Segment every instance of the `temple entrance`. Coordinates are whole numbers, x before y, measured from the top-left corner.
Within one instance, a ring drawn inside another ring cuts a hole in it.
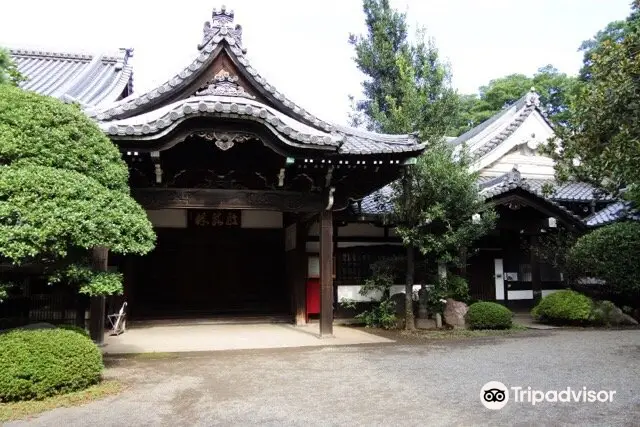
[[[284,237],[282,229],[206,228],[187,228],[183,229],[157,229],[157,246],[153,252],[138,259],[134,268],[134,283],[129,293],[134,301],[131,308],[132,315],[138,318],[197,317],[228,315],[275,315],[290,314],[290,299],[285,278]]]

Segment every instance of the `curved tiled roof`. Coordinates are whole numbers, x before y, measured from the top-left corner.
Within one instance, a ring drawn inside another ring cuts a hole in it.
[[[95,106],[116,101],[124,94],[128,94],[131,90],[132,74],[132,68],[129,60],[132,55],[132,49],[121,49],[117,56],[79,54],[69,53],[60,53],[19,49],[11,49],[10,53],[17,66],[18,70],[27,79],[19,85],[24,89],[68,101],[74,101],[87,106]]]
[[[541,200],[570,219],[577,224],[583,225],[584,221],[578,216],[557,201],[544,196],[539,188],[532,187],[529,183],[529,179],[523,179],[518,170],[514,168],[511,172],[498,177],[487,179],[480,179],[478,183],[480,195],[489,200],[517,189],[524,191]],[[381,189],[363,198],[359,204],[359,209],[353,208],[357,214],[372,215],[379,215],[391,212],[392,207],[389,201],[392,195],[393,190],[391,186],[387,185]]]
[[[640,212],[634,210],[629,202],[618,201],[604,208],[584,220],[589,227],[595,227],[604,225],[623,219],[628,219],[636,221],[640,221]]]
[[[529,116],[536,110],[551,128],[552,126],[540,105],[539,94],[538,96],[533,87],[528,93],[512,104],[477,126],[473,128],[456,138],[449,139],[448,143],[456,147],[465,144],[469,150],[473,160],[477,160],[485,156],[499,146],[517,131]]]
[[[243,117],[261,123],[269,128],[283,140],[292,142],[292,145],[313,145],[339,148],[343,138],[338,138],[334,135],[316,129],[298,122],[270,107],[250,98],[212,95],[206,96],[189,98],[141,115],[115,121],[98,123],[104,132],[113,137],[146,136],[151,140],[165,134],[189,117]]]
[[[187,108],[190,112],[194,103],[198,107],[193,111],[205,114],[211,113],[212,107],[216,114],[239,114],[245,117],[253,116],[253,112],[244,115],[242,106],[257,108],[272,119],[280,132],[288,133],[287,127],[294,136],[300,136],[304,139],[306,134],[313,134],[305,131],[301,136],[298,128],[303,127],[313,128],[317,132],[321,132],[320,142],[310,142],[316,145],[335,145],[337,153],[353,154],[408,153],[413,152],[417,154],[423,150],[425,145],[418,142],[415,135],[383,135],[337,125],[324,121],[297,105],[265,80],[251,65],[242,46],[242,29],[239,25],[233,26],[234,13],[223,8],[219,11],[214,9],[211,22],[205,22],[202,42],[197,46],[200,52],[190,65],[159,86],[145,93],[129,97],[109,105],[86,110],[90,116],[105,124],[102,128],[113,129],[105,123],[111,123],[115,126],[113,135],[122,135],[123,130],[133,136],[156,132],[158,128],[167,128],[180,118],[180,111],[174,111],[169,117],[169,124],[164,117],[160,123],[142,122],[131,123],[126,121],[136,116],[145,116],[149,110],[155,108],[162,109],[161,105],[191,84],[207,70],[217,56],[224,50],[246,80],[276,108],[272,108],[259,102],[251,103],[249,97],[238,98],[234,100],[210,98],[191,97],[175,108]],[[284,124],[286,116],[298,122],[298,124]],[[311,141],[303,140],[302,144],[307,144]],[[240,113],[231,110],[237,108]]]
[[[532,195],[557,209],[577,223],[584,224],[582,219],[571,211],[556,201],[544,197],[531,188],[527,180],[522,178],[518,170],[514,168],[509,173],[490,181],[485,182],[480,185],[480,195],[488,200],[517,189],[524,191]]]

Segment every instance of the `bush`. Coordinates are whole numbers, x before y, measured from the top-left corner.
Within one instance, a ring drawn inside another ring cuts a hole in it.
[[[87,338],[90,338],[89,332],[84,328],[83,328],[73,325],[66,324],[62,324],[57,326],[59,327],[57,328],[72,331],[80,334]]]
[[[363,311],[354,318],[360,320],[368,327],[387,329],[392,329],[397,327],[398,320],[395,313],[396,311],[396,304],[394,300],[390,298],[384,299],[373,305],[371,309]]]
[[[569,252],[567,262],[567,272],[568,278],[575,286],[581,286],[576,282],[582,277],[592,277],[603,280],[606,284],[597,286],[591,297],[609,298],[613,296],[623,297],[625,301],[638,303],[640,299],[640,264],[638,260],[640,256],[640,222],[619,222],[598,229],[578,239],[576,243]]]
[[[561,290],[548,295],[542,299],[538,305],[533,309],[531,313],[535,319],[544,323],[565,324],[585,324],[589,319],[593,304],[590,298],[577,292],[570,290]]]
[[[478,302],[471,305],[467,313],[467,321],[471,329],[509,329],[512,325],[512,312],[507,308],[497,303],[489,302]]]
[[[89,339],[78,332],[57,328],[55,329],[23,330],[13,331],[0,335],[0,402],[37,399],[83,389],[98,382],[103,368],[102,354],[95,344]]]
[[[444,304],[442,301],[448,298],[467,303],[469,298],[469,289],[467,281],[463,277],[448,273],[446,277],[436,279],[425,295],[425,301],[430,312],[435,313],[442,313],[444,309]]]

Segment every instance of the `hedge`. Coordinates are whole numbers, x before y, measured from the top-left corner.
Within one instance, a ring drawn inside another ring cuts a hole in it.
[[[470,306],[466,316],[467,316],[467,322],[471,329],[509,329],[512,325],[512,312],[507,308],[497,303],[489,302],[476,302]]]
[[[587,296],[571,290],[561,290],[548,295],[544,297],[531,313],[535,319],[543,323],[564,324],[583,324],[589,321],[590,316],[593,305],[592,300]]]
[[[100,381],[102,371],[104,367],[101,352],[90,339],[75,331],[58,329],[16,330],[0,335],[0,402],[37,399],[84,389]]]

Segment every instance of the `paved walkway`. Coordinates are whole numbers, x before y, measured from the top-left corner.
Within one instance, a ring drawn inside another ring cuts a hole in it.
[[[544,324],[536,322],[529,313],[515,313],[513,320],[514,323],[527,327],[529,329],[536,329],[543,330],[556,329],[559,327]]]
[[[640,330],[558,330],[530,331],[516,336],[404,344],[314,347],[198,353],[150,358],[111,357],[107,359],[107,378],[119,378],[127,387],[124,393],[79,407],[55,409],[28,422],[15,422],[7,425],[83,427],[88,426],[278,426],[565,426],[637,426],[640,419]],[[530,387],[534,390],[583,390],[616,390],[613,402],[516,403],[512,394],[505,408],[495,411],[485,409],[480,400],[480,388],[489,381],[500,381],[508,387]]]
[[[393,341],[364,331],[342,326],[334,326],[334,337],[318,339],[319,329],[318,323],[300,327],[287,324],[218,324],[167,325],[132,328],[118,336],[107,336],[103,350],[105,354],[145,353],[160,352],[185,352],[275,348],[338,345],[368,344],[389,342]]]

